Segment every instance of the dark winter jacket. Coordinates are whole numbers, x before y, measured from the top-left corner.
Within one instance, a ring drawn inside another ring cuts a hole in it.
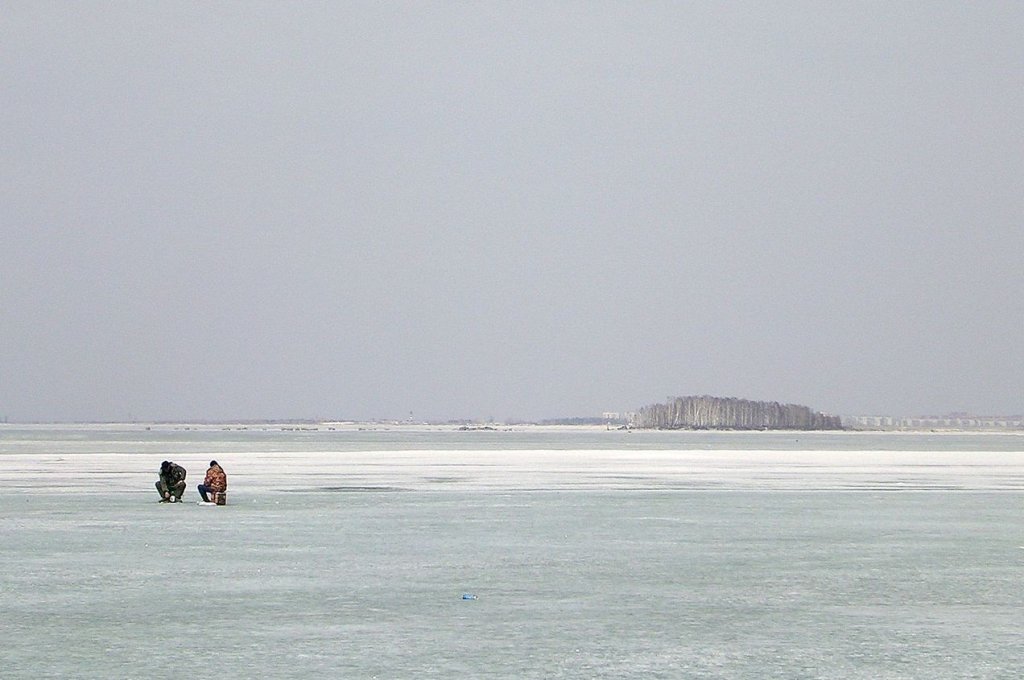
[[[172,462],[166,471],[161,468],[160,476],[161,480],[170,488],[185,480],[187,474],[185,468]]]

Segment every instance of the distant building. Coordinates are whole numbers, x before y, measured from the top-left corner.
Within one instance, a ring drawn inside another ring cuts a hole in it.
[[[843,416],[842,421],[845,427],[853,429],[888,430],[985,430],[993,431],[1012,430],[1024,430],[1024,416],[974,416],[963,413],[952,413],[944,416],[918,416],[910,417],[865,415],[855,416]]]

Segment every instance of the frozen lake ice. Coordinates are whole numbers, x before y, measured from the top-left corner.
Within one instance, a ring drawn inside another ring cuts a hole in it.
[[[1024,439],[1012,436],[788,435],[561,433],[414,433],[158,432],[127,428],[12,428],[0,429],[0,598],[3,677],[181,677],[215,669],[222,677],[483,678],[1011,678],[1024,672],[1020,643],[1024,558]],[[163,457],[189,468],[188,504],[159,504],[152,485]],[[195,487],[212,457],[229,473],[229,506],[198,507]]]

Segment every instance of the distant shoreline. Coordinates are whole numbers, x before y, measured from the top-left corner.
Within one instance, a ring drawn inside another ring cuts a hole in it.
[[[326,421],[304,420],[268,420],[264,421],[214,421],[86,422],[65,421],[45,422],[0,422],[0,431],[26,429],[34,430],[61,429],[71,430],[156,431],[325,432],[349,432],[400,431],[490,433],[535,431],[542,432],[606,432],[626,434],[667,433],[712,435],[723,434],[756,436],[761,435],[831,434],[838,435],[885,434],[979,435],[996,434],[1024,436],[1024,428],[976,428],[966,429],[944,428],[848,428],[840,430],[813,430],[779,429],[756,430],[738,429],[663,429],[637,428],[623,429],[615,425],[579,424],[488,423],[484,424],[434,423],[413,423],[397,421]]]

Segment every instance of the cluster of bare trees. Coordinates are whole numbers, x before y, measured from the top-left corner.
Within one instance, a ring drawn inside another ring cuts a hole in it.
[[[639,410],[637,426],[643,428],[670,429],[759,429],[827,430],[842,429],[840,417],[813,411],[808,407],[799,405],[706,396],[689,396],[670,399],[667,403],[645,406]]]

